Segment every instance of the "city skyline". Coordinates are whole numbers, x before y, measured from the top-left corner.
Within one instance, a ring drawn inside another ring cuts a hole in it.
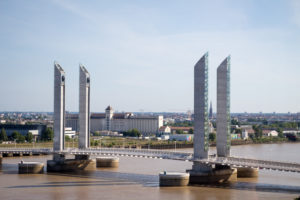
[[[255,1],[235,2],[231,1],[209,2],[190,1],[190,6],[182,6],[182,2],[174,1],[158,2],[154,4],[131,2],[123,3],[93,2],[86,4],[82,1],[54,1],[42,2],[28,1],[24,2],[2,1],[0,4],[1,46],[0,50],[1,74],[6,74],[0,79],[1,102],[0,111],[40,111],[51,112],[53,108],[53,66],[53,61],[57,60],[66,73],[66,110],[78,113],[78,91],[74,85],[78,85],[78,63],[82,62],[93,76],[93,85],[91,89],[91,112],[101,112],[110,104],[118,111],[173,112],[185,112],[193,109],[193,65],[207,50],[210,55],[210,64],[209,91],[216,91],[216,68],[225,56],[231,53],[231,81],[231,113],[257,112],[300,113],[300,95],[297,91],[300,85],[298,78],[300,59],[298,55],[300,48],[300,1],[259,2]],[[216,92],[210,92],[209,99],[216,111]],[[208,10],[215,10],[213,16]]]

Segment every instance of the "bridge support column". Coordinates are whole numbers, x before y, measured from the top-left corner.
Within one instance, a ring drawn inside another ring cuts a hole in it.
[[[232,181],[236,181],[237,179],[237,169],[232,168],[228,166],[216,165],[214,166],[207,164],[195,161],[194,160],[193,169],[191,170],[187,170],[190,174],[189,184],[207,184],[220,183]]]
[[[0,167],[2,164],[2,160],[3,156],[4,155],[0,154]]]
[[[119,166],[119,158],[117,157],[97,157],[96,160],[96,166],[98,167],[111,168],[115,168]]]
[[[75,160],[89,160],[90,158],[90,156],[88,155],[75,155]]]
[[[38,162],[24,162],[22,161],[18,164],[19,174],[34,174],[43,173],[44,171],[44,163]]]
[[[13,153],[6,153],[5,152],[4,157],[13,157]]]
[[[189,182],[189,175],[188,173],[184,173],[168,172],[163,172],[159,174],[159,183],[160,187],[163,187],[168,186],[166,187],[175,186],[187,186]]]
[[[72,172],[84,170],[94,170],[96,167],[96,163],[94,159],[90,159],[89,156],[90,155],[77,155],[76,154],[75,159],[66,159],[64,154],[54,154],[53,156],[53,160],[48,160],[47,163],[47,172]]]
[[[237,168],[237,177],[240,178],[249,178],[258,177],[258,175],[259,169],[257,168],[248,168],[240,167],[242,168]]]

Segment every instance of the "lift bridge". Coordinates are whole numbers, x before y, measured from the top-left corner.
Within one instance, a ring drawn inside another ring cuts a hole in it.
[[[56,154],[75,155],[104,156],[126,156],[136,158],[164,159],[192,162],[196,161],[212,165],[218,164],[221,165],[234,167],[253,168],[257,168],[265,170],[270,170],[290,172],[295,172],[300,173],[300,163],[281,162],[277,161],[262,160],[246,158],[232,157],[217,157],[214,155],[210,155],[208,159],[204,159],[196,160],[192,158],[194,158],[193,153],[182,152],[178,151],[155,150],[149,149],[139,149],[117,148],[90,148],[84,149],[70,148],[60,151],[55,151],[51,148],[0,148],[0,154],[42,154],[47,155]]]

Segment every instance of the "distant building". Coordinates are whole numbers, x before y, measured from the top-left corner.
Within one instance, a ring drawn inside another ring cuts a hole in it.
[[[161,135],[161,140],[169,140],[170,139],[170,135]]]
[[[171,132],[171,128],[168,126],[163,126],[159,128],[159,133],[162,134],[170,134]]]
[[[299,133],[300,135],[300,131],[298,130],[284,130],[283,133],[285,135],[289,134],[297,136]]]
[[[169,136],[169,140],[180,141],[193,141],[193,139],[194,135],[190,134],[172,134]]]
[[[215,131],[215,130],[212,123],[210,122],[209,121],[208,128],[209,133],[214,133]]]
[[[72,127],[65,127],[65,136],[69,136],[71,138],[75,138],[76,134],[76,131],[72,130]]]
[[[8,137],[11,136],[14,131],[16,131],[25,136],[28,132],[31,132],[35,138],[40,137],[42,133],[46,128],[46,125],[34,124],[27,125],[15,124],[0,124],[0,131],[3,127],[4,128]]]
[[[248,131],[247,129],[242,129],[242,139],[247,140],[249,138]]]
[[[171,131],[172,134],[176,134],[178,130],[183,131],[183,133],[189,133],[190,129],[194,130],[194,127],[170,127]]]
[[[91,127],[91,132],[102,131],[106,130],[116,132],[124,132],[133,129],[137,129],[144,135],[155,134],[159,133],[159,128],[163,126],[163,116],[136,116],[132,113],[128,112],[124,113],[114,113],[113,107],[109,106],[105,109],[105,113],[95,113],[91,114],[91,121],[90,119]],[[66,126],[70,127],[74,130],[78,131],[78,114],[68,114],[66,118]]]
[[[267,136],[270,137],[268,136],[277,137],[278,136],[278,132],[275,130],[263,130],[263,136]]]

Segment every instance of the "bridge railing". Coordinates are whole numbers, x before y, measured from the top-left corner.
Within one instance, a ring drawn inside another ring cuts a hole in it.
[[[68,150],[69,153],[74,154],[106,154],[104,153],[111,154],[118,154],[122,155],[122,154],[138,156],[142,156],[147,155],[147,156],[167,158],[172,158],[176,159],[177,156],[179,159],[183,157],[191,157],[192,155],[191,153],[181,152],[176,152],[160,150],[138,149],[133,149],[115,148],[91,148],[87,149],[76,149]]]

